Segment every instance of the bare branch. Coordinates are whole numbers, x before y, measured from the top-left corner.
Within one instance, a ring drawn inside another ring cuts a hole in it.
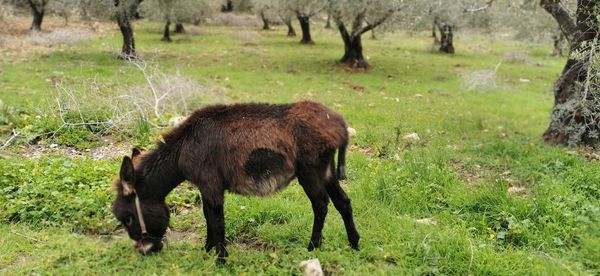
[[[468,8],[464,10],[465,14],[466,12],[471,13],[475,13],[488,10],[492,5],[494,1],[495,0],[488,0],[483,6],[475,8]]]
[[[562,4],[561,0],[541,0],[540,5],[549,13],[554,17],[558,24],[561,31],[567,39],[571,45],[574,41],[576,37],[580,36],[580,32],[578,30],[573,18],[569,14],[565,7]]]
[[[10,233],[15,235],[29,240],[32,241],[43,244],[47,244],[45,242],[35,238],[19,233],[11,230]]]
[[[11,137],[0,147],[0,150],[3,150],[10,145],[10,144],[20,133],[13,129],[12,132],[13,133]]]

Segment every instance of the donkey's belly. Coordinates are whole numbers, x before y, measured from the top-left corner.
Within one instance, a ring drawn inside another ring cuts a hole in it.
[[[257,179],[250,177],[240,183],[233,184],[230,188],[232,192],[245,195],[267,196],[276,192],[288,186],[291,181],[295,176],[294,172],[287,174],[270,175],[263,177]]]
[[[293,163],[289,158],[289,154],[284,154],[268,148],[258,148],[251,151],[244,163],[243,168],[240,168],[243,172],[241,177],[230,188],[232,192],[248,195],[254,195],[265,196],[273,193],[286,187],[293,178],[295,174],[295,170],[292,165]]]

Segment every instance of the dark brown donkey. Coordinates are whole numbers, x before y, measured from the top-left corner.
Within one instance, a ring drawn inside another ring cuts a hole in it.
[[[144,153],[134,150],[132,158],[124,156],[119,177],[116,182],[118,194],[113,204],[113,213],[125,227],[136,248],[144,254],[162,249],[162,238],[169,224],[169,211],[165,201],[167,194],[186,179],[199,187],[202,197],[204,215],[207,222],[207,236],[205,248],[208,253],[215,246],[219,258],[226,258],[223,204],[225,190],[240,194],[266,196],[285,188],[295,176],[311,201],[314,214],[314,223],[308,250],[319,247],[322,239],[322,231],[330,197],[343,219],[350,246],[358,250],[359,235],[354,224],[350,200],[337,181],[345,178],[345,155],[348,142],[347,125],[340,115],[318,103],[305,101],[292,104],[243,104],[210,106],[196,111],[180,125],[164,136],[164,142],[159,142],[156,149]],[[338,166],[336,172],[334,156],[338,149]]]

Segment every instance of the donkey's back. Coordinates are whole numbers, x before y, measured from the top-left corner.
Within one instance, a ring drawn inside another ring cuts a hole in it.
[[[285,187],[296,176],[298,167],[308,168],[321,165],[325,154],[332,155],[338,147],[344,149],[348,139],[346,124],[340,115],[320,104],[313,102],[306,101],[293,104],[252,104],[218,105],[197,110],[180,126],[164,138],[183,142],[180,160],[180,167],[189,180],[201,186],[205,183],[220,182],[212,184],[237,193],[255,195],[268,195]],[[327,172],[333,175],[332,171]]]

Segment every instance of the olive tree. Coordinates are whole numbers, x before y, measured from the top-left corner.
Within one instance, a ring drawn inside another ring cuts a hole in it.
[[[79,2],[81,0],[54,0],[49,3],[47,8],[49,12],[62,17],[65,21],[65,25],[69,25],[69,19],[71,18],[78,8]]]
[[[181,33],[185,32],[183,25],[183,23],[191,23],[198,24],[218,10],[218,5],[214,1],[206,0],[148,0],[140,6],[141,13],[144,17],[153,20],[165,22],[163,33],[162,41],[171,42],[171,34],[170,27],[172,23],[175,23],[175,33]]]
[[[300,42],[302,44],[314,44],[310,31],[310,19],[317,14],[326,8],[328,2],[325,0],[279,0],[284,2],[286,9],[294,13],[299,21],[302,32],[302,38]]]
[[[122,50],[119,56],[120,59],[124,59],[128,60],[137,58],[137,54],[135,48],[135,43],[133,29],[131,23],[131,18],[137,14],[139,6],[143,0],[113,0],[114,6],[114,12],[116,20],[118,24],[123,37],[123,43]]]
[[[295,12],[288,8],[288,4],[287,1],[279,0],[252,0],[252,9],[254,13],[262,19],[263,23],[263,29],[270,29],[270,22],[278,18],[287,26],[287,35],[291,37],[297,36],[295,30],[292,24],[292,19],[296,16]]]
[[[32,25],[31,25],[30,29],[36,31],[40,31],[41,29],[42,22],[46,11],[46,7],[49,1],[50,0],[26,0],[29,5],[31,9],[33,17]]]
[[[541,0],[540,4],[557,22],[561,31],[568,41],[570,46],[569,51],[569,56],[561,75],[554,85],[554,104],[551,117],[551,121],[543,136],[544,140],[548,143],[578,145],[596,145],[600,140],[600,0],[577,0],[576,14],[572,14],[561,0]]]
[[[341,62],[351,67],[360,68],[368,68],[369,66],[363,55],[362,36],[363,34],[387,23],[389,27],[394,25],[393,22],[394,17],[398,15],[400,10],[404,7],[403,0],[330,0],[330,5],[333,18],[337,26],[344,43],[344,56],[342,57]]]
[[[270,28],[269,24],[271,19],[277,11],[276,10],[279,1],[273,0],[252,0],[252,10],[256,15],[260,17],[263,22],[262,30],[269,30]]]
[[[85,20],[105,20],[109,19],[114,16],[115,11],[114,8],[114,2],[110,0],[78,0],[78,6],[81,17]]]

